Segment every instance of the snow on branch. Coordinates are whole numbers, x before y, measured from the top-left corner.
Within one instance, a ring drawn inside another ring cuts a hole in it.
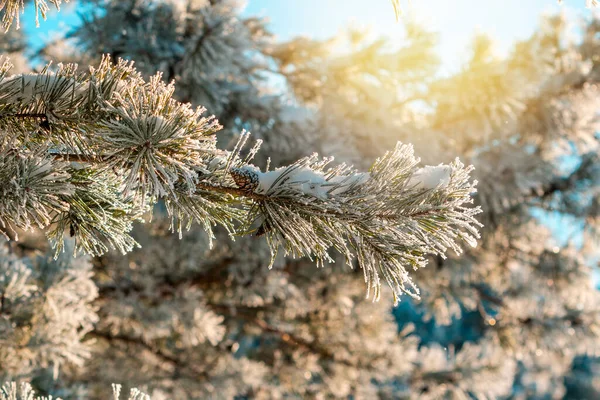
[[[272,250],[272,263],[279,248],[283,247],[286,255],[314,257],[319,265],[334,261],[329,250],[334,249],[344,255],[348,264],[356,257],[364,272],[365,281],[377,300],[380,295],[380,281],[382,276],[393,291],[397,302],[402,292],[418,298],[419,292],[409,276],[409,270],[426,266],[426,254],[444,255],[449,248],[460,254],[460,241],[476,247],[479,223],[474,218],[480,208],[466,208],[465,204],[471,203],[476,184],[468,182],[472,167],[465,167],[457,160],[449,165],[417,167],[419,160],[414,157],[412,146],[399,144],[396,149],[375,162],[368,173],[359,172],[343,164],[326,169],[332,158],[321,159],[315,154],[284,168],[263,172],[253,166],[246,165],[231,171],[239,187],[259,196],[250,210],[247,228],[251,232],[265,234]]]
[[[215,132],[221,127],[213,117],[203,117],[204,108],[194,109],[173,99],[174,85],[162,83],[160,74],[145,81],[130,63],[121,60],[114,64],[106,57],[98,67],[83,73],[77,72],[76,65],[61,65],[54,71],[48,68],[39,74],[7,76],[11,66],[5,63],[0,69],[0,177],[0,221],[3,227],[28,229],[34,226],[46,228],[59,253],[66,233],[75,238],[75,250],[98,256],[112,247],[126,253],[138,245],[129,234],[133,223],[161,199],[172,217],[172,229],[180,232],[194,222],[201,224],[212,237],[212,227],[217,224],[226,227],[231,235],[242,233],[265,234],[274,258],[281,246],[288,255],[313,257],[319,265],[333,260],[331,250],[340,252],[349,264],[356,258],[363,269],[366,282],[375,299],[379,299],[381,278],[391,286],[397,302],[402,293],[419,296],[408,271],[425,266],[427,254],[443,255],[449,248],[459,253],[461,242],[476,245],[478,223],[473,217],[480,209],[465,207],[472,199],[475,184],[468,181],[472,167],[465,167],[457,160],[449,165],[419,167],[411,145],[400,145],[376,161],[368,172],[360,172],[344,164],[328,168],[334,158],[319,158],[316,154],[279,169],[262,172],[250,163],[260,147],[260,141],[242,157],[249,135],[244,132],[232,152],[217,150]]]

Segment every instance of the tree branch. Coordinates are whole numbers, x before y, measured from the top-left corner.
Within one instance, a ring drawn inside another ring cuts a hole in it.
[[[209,378],[208,370],[201,370],[164,351],[140,338],[133,337],[122,334],[113,334],[103,331],[96,330],[88,333],[86,336],[100,338],[109,341],[118,341],[130,345],[142,347],[167,363],[179,370],[184,369],[188,369],[194,374],[191,378],[196,378],[201,377],[205,379]]]

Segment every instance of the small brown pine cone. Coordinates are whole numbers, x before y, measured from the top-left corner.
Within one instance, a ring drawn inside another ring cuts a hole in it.
[[[244,190],[248,192],[254,192],[259,184],[259,180],[257,174],[251,171],[246,169],[241,169],[235,168],[230,171],[230,173],[233,179],[240,189]]]

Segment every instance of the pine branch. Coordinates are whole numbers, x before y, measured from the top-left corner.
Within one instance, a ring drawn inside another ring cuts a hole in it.
[[[0,400],[50,400],[54,397],[37,396],[32,386],[29,383],[21,382],[18,387],[16,382],[6,382],[0,389]],[[130,400],[150,400],[149,396],[137,389],[132,388],[127,399]],[[112,398],[115,400],[120,400],[121,385],[113,384],[112,387],[113,394]],[[57,396],[56,400],[61,400],[61,398]]]
[[[524,204],[529,205],[539,205],[552,199],[555,194],[560,193],[567,193],[574,189],[578,183],[587,178],[594,166],[597,159],[597,154],[593,153],[583,154],[581,163],[572,171],[566,176],[556,176],[551,181],[544,185],[540,191],[531,192],[524,197],[523,201],[513,205],[510,209],[512,211],[520,207]]]
[[[17,29],[20,29],[20,16],[19,14],[24,12],[24,2],[21,0],[5,0],[0,3],[0,10],[3,14],[2,21],[2,26],[7,32],[16,19],[16,23]],[[34,0],[35,18],[36,27],[39,27],[39,18],[40,14],[45,21],[49,10],[48,4],[46,0]],[[60,11],[60,5],[62,4],[62,0],[49,0],[55,7],[57,11]],[[64,1],[68,3],[68,0]]]
[[[215,133],[220,127],[214,118],[202,117],[203,108],[193,109],[172,99],[175,86],[162,83],[160,74],[145,82],[131,64],[121,60],[114,65],[105,57],[99,67],[79,74],[75,65],[59,66],[57,71],[46,70],[40,74],[5,76],[11,67],[5,63],[0,70],[0,160],[7,175],[0,174],[0,187],[5,188],[0,197],[0,220],[5,226],[27,229],[35,225],[41,228],[51,228],[48,234],[60,252],[65,231],[76,238],[75,250],[99,256],[112,247],[126,253],[138,245],[129,234],[134,221],[159,200],[164,201],[172,221],[171,228],[180,234],[194,222],[201,224],[212,239],[212,226],[223,225],[232,235],[253,233],[265,236],[271,249],[273,261],[280,247],[289,255],[314,257],[319,265],[333,260],[330,250],[340,252],[350,266],[354,257],[359,259],[368,288],[379,299],[381,274],[393,290],[396,303],[403,292],[418,298],[418,292],[407,269],[425,267],[428,253],[442,256],[449,248],[461,253],[460,242],[476,245],[478,223],[474,218],[480,209],[465,207],[475,190],[468,177],[473,167],[465,167],[457,160],[450,165],[420,168],[411,146],[399,144],[394,151],[377,160],[366,174],[343,164],[330,168],[331,158],[307,157],[279,170],[262,172],[250,163],[260,146],[260,142],[246,152],[247,134],[242,134],[231,152],[217,150]],[[44,173],[32,182],[36,169]],[[40,131],[39,119],[43,119],[44,130]]]
[[[317,344],[303,339],[295,335],[294,333],[282,330],[274,326],[254,315],[239,311],[237,306],[233,307],[228,305],[213,304],[209,302],[208,306],[213,309],[231,318],[233,317],[242,319],[256,326],[266,333],[269,333],[275,335],[286,344],[295,347],[302,348],[320,356],[329,361],[334,361],[347,365],[353,365],[342,359],[335,359],[334,354],[325,348]],[[228,313],[232,308],[235,309],[235,315]],[[250,310],[255,312],[259,310],[254,307]]]

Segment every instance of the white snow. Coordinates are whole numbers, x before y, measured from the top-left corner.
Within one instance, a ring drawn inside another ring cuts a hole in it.
[[[155,131],[157,131],[161,130],[164,126],[168,125],[168,122],[161,116],[151,115],[146,117],[145,118],[146,124],[149,125],[154,125],[155,129]]]
[[[295,169],[290,172],[288,166],[271,171],[258,173],[259,181],[259,186],[257,192],[266,193],[274,186],[279,187],[283,185],[288,189],[292,189],[321,198],[327,198],[326,190],[322,189],[322,185],[327,182],[324,176],[321,172],[315,171],[305,167]]]
[[[290,167],[283,167],[272,171],[262,172],[257,168],[253,166],[245,166],[244,168],[258,175],[259,181],[259,185],[256,191],[257,193],[266,194],[274,187],[290,189],[322,199],[326,199],[332,195],[338,195],[343,193],[352,187],[365,183],[370,177],[370,173],[358,173],[354,175],[334,176],[328,180],[323,172],[313,170],[307,167],[302,167],[294,169],[290,172]]]
[[[149,136],[162,135],[168,134],[168,136],[174,138],[181,137],[185,137],[185,132],[183,128],[178,128],[173,133],[173,129],[169,129],[169,121],[161,116],[153,115],[149,115],[151,116],[142,117],[145,121],[147,128],[153,130],[148,132]],[[176,128],[173,124],[170,128]]]
[[[209,171],[214,171],[217,169],[226,165],[227,161],[226,157],[217,156],[212,159],[207,166]]]
[[[331,194],[335,195],[343,193],[352,187],[356,185],[360,185],[366,183],[370,178],[370,173],[366,172],[367,173],[357,173],[353,175],[347,176],[337,176],[330,179],[329,183],[339,184],[340,186],[330,191]]]
[[[10,96],[6,97],[6,102],[10,102],[31,101],[37,93],[41,84],[37,74],[24,74],[22,75],[15,75],[8,77],[2,81],[2,86],[10,87],[12,89],[19,89],[21,90]]]
[[[452,166],[441,164],[437,166],[426,166],[417,170],[409,180],[408,187],[418,189],[430,189],[447,187],[450,182],[450,178],[452,170]]]
[[[45,87],[62,82],[67,81],[68,87],[64,94],[71,95],[70,91],[74,89],[77,96],[85,91],[86,84],[79,84],[73,79],[55,75],[33,74],[20,74],[7,77],[0,82],[0,87],[2,88],[2,92],[11,91],[18,89],[15,93],[4,98],[2,102],[25,102],[32,101],[35,97],[44,93]]]

